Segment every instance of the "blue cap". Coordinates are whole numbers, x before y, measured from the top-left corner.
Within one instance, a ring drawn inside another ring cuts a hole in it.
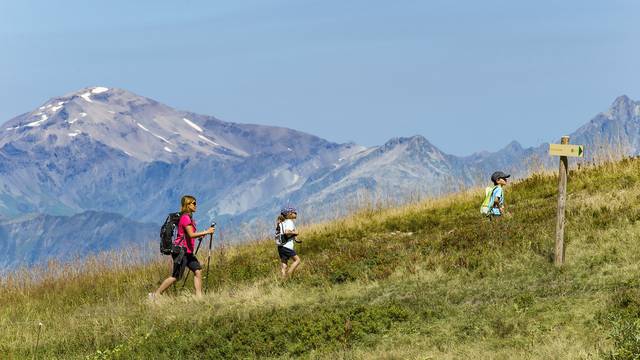
[[[506,179],[510,177],[510,174],[504,174],[506,173],[499,171],[495,171],[491,176],[491,180],[495,183],[496,183],[498,179]]]

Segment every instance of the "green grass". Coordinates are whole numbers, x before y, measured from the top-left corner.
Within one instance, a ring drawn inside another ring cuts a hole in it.
[[[640,359],[640,166],[640,160],[630,159],[571,172],[569,183],[566,232],[566,264],[559,269],[553,265],[557,194],[557,177],[536,175],[507,187],[507,206],[512,215],[492,224],[478,215],[483,192],[478,190],[392,209],[366,209],[348,218],[302,229],[303,244],[297,248],[303,261],[295,277],[284,283],[278,280],[278,260],[272,240],[216,249],[211,263],[210,291],[203,300],[192,299],[190,286],[185,292],[170,292],[153,304],[145,298],[169,273],[167,259],[140,266],[107,265],[105,260],[90,261],[81,270],[73,268],[39,282],[19,277],[7,280],[0,290],[0,354],[11,359],[32,358],[38,342],[37,358],[83,359],[230,358],[458,359],[463,358],[512,359]],[[38,322],[44,324],[38,340]]]

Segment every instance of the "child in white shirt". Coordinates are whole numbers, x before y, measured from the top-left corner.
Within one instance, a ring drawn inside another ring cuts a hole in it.
[[[288,207],[281,210],[281,214],[278,218],[276,225],[276,242],[278,246],[278,252],[281,262],[281,274],[283,278],[287,278],[293,273],[300,263],[300,259],[294,249],[294,243],[297,242],[297,237],[298,233],[296,229],[294,221],[297,217],[297,212],[295,208]],[[288,263],[289,259],[293,259],[293,263],[289,266]]]

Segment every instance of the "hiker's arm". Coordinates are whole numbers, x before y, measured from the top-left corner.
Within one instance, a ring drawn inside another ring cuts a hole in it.
[[[505,214],[505,205],[503,202],[500,206],[499,202],[497,206],[499,209],[501,214]]]
[[[292,224],[284,224],[283,227],[283,232],[285,235],[296,236],[298,235],[298,233],[294,225]]]
[[[505,213],[505,209],[504,202],[501,206],[501,198],[498,196],[496,196],[494,201],[493,208],[495,208],[499,209],[500,213],[503,214]]]
[[[190,224],[185,227],[185,230],[190,239],[191,238],[196,238],[204,236],[209,234],[213,234],[215,230],[212,226],[208,229],[204,231],[198,232],[193,232],[193,228]]]

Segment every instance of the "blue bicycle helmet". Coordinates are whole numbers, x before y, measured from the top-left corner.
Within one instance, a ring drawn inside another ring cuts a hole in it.
[[[297,215],[297,210],[294,208],[296,207],[288,206],[281,209],[281,214],[284,216],[286,216],[291,213],[296,213]]]

